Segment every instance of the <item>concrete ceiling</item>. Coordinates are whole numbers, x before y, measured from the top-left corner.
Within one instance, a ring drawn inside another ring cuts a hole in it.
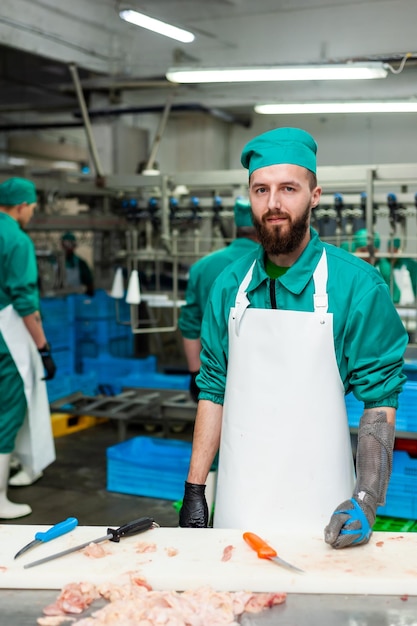
[[[2,0],[0,7],[0,122],[2,129],[12,124],[51,122],[52,118],[70,124],[81,124],[74,87],[68,65],[76,64],[91,115],[105,109],[159,110],[171,97],[174,110],[204,109],[247,122],[254,115],[253,108],[256,103],[331,100],[417,98],[417,58],[415,28],[417,21],[417,0],[147,0],[125,2],[113,0]],[[165,80],[165,72],[171,66],[245,66],[341,62],[350,60],[381,60],[390,64],[393,70],[385,79],[367,81],[297,82],[190,86],[174,86]],[[182,44],[123,22],[118,15],[119,8],[133,8],[191,31],[197,36],[193,43]],[[410,55],[401,72],[396,74],[406,53]]]

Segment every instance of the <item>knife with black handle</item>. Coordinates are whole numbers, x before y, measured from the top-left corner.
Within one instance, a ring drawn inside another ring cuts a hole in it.
[[[147,517],[143,517],[123,525],[116,529],[108,528],[107,531],[107,535],[89,541],[60,552],[51,555],[24,565],[25,569],[33,567],[54,560],[82,549],[88,546],[92,543],[100,543],[107,540],[115,542],[119,542],[121,538],[135,535],[157,526],[153,518]]]

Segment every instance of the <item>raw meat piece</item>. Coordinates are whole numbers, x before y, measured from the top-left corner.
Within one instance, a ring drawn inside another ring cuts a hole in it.
[[[99,598],[100,596],[97,589],[93,583],[71,583],[63,588],[55,603],[44,608],[43,613],[48,616],[58,616],[68,614],[81,614],[94,600]]]
[[[92,558],[102,558],[106,556],[108,554],[102,545],[92,542],[86,547],[82,550],[82,553],[86,556]]]
[[[139,542],[135,544],[134,548],[137,553],[141,553],[156,552],[157,550],[157,546],[155,543],[143,542]]]
[[[230,545],[229,545],[224,548],[223,555],[221,559],[221,561],[225,562],[230,560],[232,555],[233,550],[235,549],[234,546]]]
[[[209,587],[181,592],[152,590],[149,584],[140,576],[130,573],[127,582],[120,581],[116,584],[108,583],[96,588],[92,585],[84,587],[87,595],[85,605],[91,604],[91,598],[100,596],[110,601],[107,605],[93,613],[91,617],[83,618],[75,622],[74,626],[226,626],[237,626],[237,619],[244,612],[256,613],[286,601],[286,593],[218,592]],[[82,584],[74,586],[79,591],[83,588]],[[67,590],[73,591],[72,586],[67,586]]]

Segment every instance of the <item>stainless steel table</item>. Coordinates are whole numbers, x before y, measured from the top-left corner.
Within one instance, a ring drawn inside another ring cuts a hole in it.
[[[343,595],[301,594],[288,594],[286,603],[257,615],[243,615],[240,620],[241,626],[417,626],[417,595],[403,600],[397,596],[365,596]],[[41,616],[43,607],[54,601],[58,595],[58,591],[34,590],[4,590],[0,591],[0,626],[36,626],[37,618]]]

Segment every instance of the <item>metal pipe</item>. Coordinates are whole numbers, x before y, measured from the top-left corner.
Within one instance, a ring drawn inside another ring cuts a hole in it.
[[[371,263],[373,264],[375,260],[374,235],[373,212],[373,204],[374,200],[373,195],[373,188],[374,184],[375,170],[371,168],[366,170],[366,209],[365,207],[366,215],[365,214],[366,221],[366,225],[368,236],[368,248],[370,256]]]
[[[69,69],[72,76],[79,104],[81,111],[88,144],[97,176],[103,179],[104,173],[100,161],[92,132],[89,116],[77,70],[76,64],[69,64]]]
[[[160,121],[154,140],[152,148],[146,166],[147,170],[153,169],[154,164],[156,156],[169,115],[171,108],[173,97],[172,92],[168,97]]]

